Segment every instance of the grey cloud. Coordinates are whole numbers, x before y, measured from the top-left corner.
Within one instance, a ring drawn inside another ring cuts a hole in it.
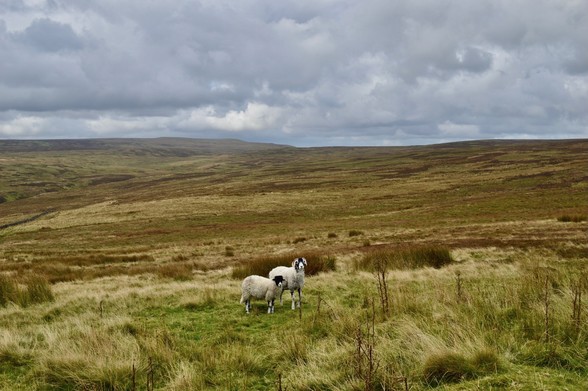
[[[456,68],[466,71],[473,72],[484,72],[490,69],[492,62],[492,56],[489,52],[482,50],[474,48],[469,47],[462,51],[457,53],[456,54],[458,66]]]
[[[17,35],[17,39],[27,44],[29,44],[42,51],[47,51],[51,52],[63,50],[78,50],[82,48],[82,40],[76,35],[71,26],[45,18],[34,20],[26,30]]]
[[[3,59],[0,63],[0,113],[18,113],[0,118],[0,137],[46,134],[72,136],[164,134],[241,137],[258,141],[287,141],[296,145],[361,143],[392,144],[431,142],[462,137],[490,138],[517,135],[552,136],[554,127],[563,134],[587,135],[588,117],[583,104],[588,98],[587,3],[571,2],[557,6],[548,1],[495,2],[490,0],[457,4],[451,1],[313,0],[286,3],[267,0],[146,2],[138,0],[93,0],[74,3],[56,0],[31,6],[17,0],[0,6],[0,49]]]

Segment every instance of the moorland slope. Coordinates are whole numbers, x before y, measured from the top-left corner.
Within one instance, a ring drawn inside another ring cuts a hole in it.
[[[588,203],[588,140],[477,141],[414,147],[349,147],[303,148],[222,140],[153,139],[0,141],[0,388],[9,390],[86,389],[279,389],[278,378],[289,390],[426,389],[585,389],[588,363],[587,305],[588,283],[587,207]],[[287,303],[269,317],[264,303],[255,303],[251,317],[239,305],[240,269],[266,275],[271,262],[287,263],[293,256],[305,256],[316,269],[307,277],[304,314],[291,312]],[[429,254],[444,254],[444,264],[427,264]],[[381,283],[385,276],[388,288],[385,302]]]

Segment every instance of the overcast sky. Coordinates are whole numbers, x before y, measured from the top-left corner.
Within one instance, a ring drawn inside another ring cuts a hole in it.
[[[588,0],[299,0],[293,1],[251,0],[0,0],[0,139],[182,136],[187,137],[230,138],[304,146],[325,145],[411,145],[475,139],[514,138],[588,138]]]

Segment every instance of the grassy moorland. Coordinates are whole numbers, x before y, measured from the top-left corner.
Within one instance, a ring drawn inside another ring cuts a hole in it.
[[[588,153],[588,141],[484,141],[417,147],[365,148],[300,148],[232,141],[160,139],[142,140],[0,141],[0,388],[5,390],[126,389],[321,390],[447,389],[582,390],[588,388]],[[274,263],[284,263],[296,256],[305,256],[311,265],[322,265],[307,278],[303,311],[290,311],[288,301],[267,316],[263,302],[255,302],[251,316],[238,304],[242,273],[266,274]]]

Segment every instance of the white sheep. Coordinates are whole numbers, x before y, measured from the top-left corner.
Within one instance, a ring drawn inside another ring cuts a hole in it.
[[[304,270],[307,263],[306,258],[296,258],[293,262],[291,267],[279,266],[271,270],[268,277],[271,279],[277,276],[282,276],[284,280],[282,288],[282,292],[280,292],[280,304],[283,304],[282,297],[283,290],[289,289],[291,293],[292,303],[292,311],[296,308],[294,293],[296,289],[298,292],[298,307],[300,307],[302,302],[302,289],[304,285]]]
[[[251,306],[251,298],[264,299],[268,302],[268,313],[274,313],[274,301],[278,294],[278,292],[281,296],[283,277],[281,276],[277,276],[271,279],[256,275],[252,275],[245,278],[242,283],[242,294],[240,303],[245,305],[246,312],[249,313]]]

